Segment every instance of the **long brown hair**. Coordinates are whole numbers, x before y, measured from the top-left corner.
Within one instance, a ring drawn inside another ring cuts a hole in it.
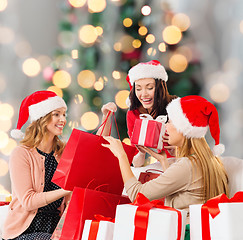
[[[168,91],[167,86],[165,81],[161,79],[155,79],[155,85],[154,102],[152,110],[150,113],[150,115],[151,115],[155,118],[160,115],[167,115],[166,107],[170,101],[171,102],[174,98],[176,98],[178,97],[174,95],[170,95]],[[139,108],[141,106],[141,102],[138,99],[135,92],[135,84],[134,82],[132,90],[130,91],[129,98],[131,103],[130,110],[134,110]]]
[[[192,164],[196,164],[197,168],[201,170],[202,176],[203,185],[202,198],[205,203],[209,199],[218,195],[224,193],[228,196],[229,195],[228,186],[228,180],[226,172],[223,165],[221,161],[218,157],[214,156],[204,137],[202,138],[185,138],[183,145],[178,150],[178,157],[188,157],[192,162]],[[193,155],[190,154],[193,153]]]
[[[30,148],[36,148],[47,135],[48,132],[47,127],[48,124],[51,120],[52,116],[52,112],[45,116],[33,122],[26,128],[25,133],[24,139],[20,142],[21,144]],[[55,136],[53,142],[53,150],[59,155],[61,155],[64,149],[65,145],[65,143],[61,141],[58,137],[59,136]]]

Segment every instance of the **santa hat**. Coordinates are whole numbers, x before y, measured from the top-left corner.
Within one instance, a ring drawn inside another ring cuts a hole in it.
[[[63,108],[67,109],[67,107],[64,101],[61,97],[57,96],[55,92],[49,91],[37,91],[30,95],[25,98],[22,102],[19,111],[19,116],[17,126],[17,128],[12,130],[10,135],[14,138],[21,138],[25,135],[24,134],[21,130],[22,126],[26,123],[30,116],[30,121],[32,122],[37,120],[58,108],[65,107]]]
[[[148,78],[162,79],[163,80],[166,82],[168,80],[168,76],[166,70],[165,72],[165,68],[161,65],[159,61],[155,60],[150,60],[152,61],[141,63],[140,63],[134,66],[128,71],[128,75],[126,79],[129,84],[131,90],[134,83],[134,81],[141,79]]]
[[[205,136],[208,128],[209,127],[212,136],[215,141],[215,145],[213,149],[214,155],[221,155],[224,151],[224,145],[219,143],[220,139],[220,135],[219,120],[218,113],[216,107],[211,103],[205,99],[199,96],[186,96],[186,97],[174,99],[172,102],[168,104],[167,109],[168,116],[171,121],[178,131],[182,133],[185,137],[190,138],[201,138]]]

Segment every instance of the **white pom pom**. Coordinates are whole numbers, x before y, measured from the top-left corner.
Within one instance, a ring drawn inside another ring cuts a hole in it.
[[[129,108],[131,105],[131,103],[129,97],[126,99],[126,104]]]
[[[16,139],[20,139],[24,137],[24,133],[22,132],[20,132],[22,131],[18,129],[15,129],[11,130],[11,134],[10,132],[11,137],[15,138]]]
[[[226,147],[222,144],[217,144],[219,145],[215,145],[213,149],[213,154],[216,156],[220,156],[223,152],[224,154],[225,148]]]

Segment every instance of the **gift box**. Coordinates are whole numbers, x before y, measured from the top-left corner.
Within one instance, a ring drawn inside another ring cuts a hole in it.
[[[60,240],[80,240],[82,236],[85,220],[89,219],[90,220],[96,220],[95,215],[102,215],[108,217],[112,219],[115,218],[116,205],[121,204],[126,204],[131,202],[127,196],[121,196],[100,191],[88,189],[78,188],[75,187],[70,201],[68,207],[61,233]]]
[[[191,240],[238,240],[243,239],[243,230],[242,226],[243,220],[243,202],[238,202],[242,200],[243,196],[243,192],[238,192],[233,198],[229,199],[224,195],[221,195],[216,198],[212,198],[205,204],[190,205],[190,236]],[[237,199],[235,203],[234,201]]]
[[[101,217],[99,220],[99,216],[96,220],[86,220],[85,223],[81,240],[113,240],[114,224],[110,218],[109,220],[104,217]]]
[[[135,145],[139,145],[148,147],[160,150],[163,148],[163,142],[162,138],[165,133],[165,123],[168,117],[164,116],[158,116],[154,121],[153,118],[148,114],[140,114],[140,118],[135,120],[133,131],[131,138],[131,143]]]
[[[184,240],[186,218],[186,211],[182,210],[178,210],[168,207],[164,206],[162,201],[156,200],[150,202],[149,200],[139,193],[137,198],[133,204],[118,205],[117,207],[115,220],[114,235],[113,240],[157,240],[161,239],[166,240]]]

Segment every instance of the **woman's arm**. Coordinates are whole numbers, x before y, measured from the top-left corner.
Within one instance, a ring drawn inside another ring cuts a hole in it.
[[[103,113],[102,119],[102,123],[106,120],[107,116],[111,110],[112,113],[117,111],[117,107],[115,103],[111,102],[110,102],[106,104],[101,108],[102,115]],[[101,131],[102,132],[102,136],[108,136],[110,132],[111,122],[111,120],[112,114],[110,114],[104,127],[103,133],[102,131],[103,127],[103,126],[99,128],[96,134],[99,135],[101,135]]]

